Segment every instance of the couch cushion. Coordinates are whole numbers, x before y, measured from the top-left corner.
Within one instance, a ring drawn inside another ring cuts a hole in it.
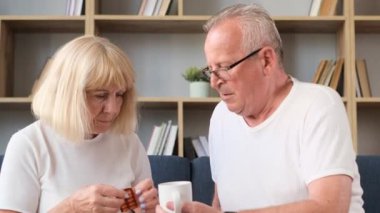
[[[363,196],[365,212],[370,213],[376,213],[380,212],[380,156],[357,156],[357,161],[359,169],[361,184],[364,192]]]
[[[150,161],[153,179],[156,188],[159,183],[166,182],[184,180],[189,181],[191,180],[190,171],[190,161],[186,158],[175,156],[167,156],[149,155],[149,159]]]
[[[194,194],[193,200],[205,203],[211,205],[214,193],[214,184],[211,178],[211,174],[210,167],[209,157],[200,157],[192,160],[191,167],[191,177],[193,189],[193,196]]]

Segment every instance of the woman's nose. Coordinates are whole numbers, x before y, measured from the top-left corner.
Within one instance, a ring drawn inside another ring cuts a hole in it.
[[[120,99],[116,97],[111,97],[113,98],[109,98],[105,103],[104,106],[103,111],[109,113],[115,113],[119,112],[121,104]]]

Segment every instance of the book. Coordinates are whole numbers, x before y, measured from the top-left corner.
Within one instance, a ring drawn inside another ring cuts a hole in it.
[[[359,81],[362,94],[362,97],[370,97],[372,96],[371,91],[371,89],[369,81],[367,69],[365,60],[363,59],[357,59],[356,62],[356,68],[358,75],[358,79]]]
[[[318,16],[320,7],[321,5],[322,0],[312,0],[311,5],[309,12],[309,16]]]
[[[159,12],[158,11],[158,16],[166,16],[164,15],[168,14],[169,10],[172,0],[162,0],[162,1]]]
[[[75,1],[75,4],[73,14],[74,16],[78,16],[81,15],[83,7],[83,0],[72,0],[70,1]]]
[[[339,58],[336,62],[335,69],[333,72],[333,73],[329,86],[335,90],[339,89],[338,88],[338,84],[341,79],[342,81],[342,78],[341,77],[344,66],[344,60],[343,58]]]
[[[361,87],[360,84],[359,80],[358,73],[357,69],[355,69],[355,89],[356,97],[362,97]]]
[[[207,156],[209,156],[209,146],[208,141],[206,137],[207,136],[199,136],[199,140]]]
[[[161,154],[166,155],[172,155],[174,150],[175,142],[177,137],[178,125],[171,125],[171,126],[167,141],[166,142],[163,153]]]
[[[155,154],[158,155],[162,155],[163,150],[169,133],[171,126],[171,120],[167,121],[169,122],[165,122],[162,124],[163,126],[162,134],[161,135],[158,146],[156,147]]]
[[[76,2],[75,1],[77,0],[70,0],[69,3],[70,1],[69,11],[68,15],[71,16],[75,15],[74,14]]]
[[[65,15],[72,16],[78,16],[82,14],[84,14],[84,0],[67,0],[66,3]]]
[[[156,5],[155,3],[155,7],[153,13],[154,16],[157,16],[161,7],[162,3],[163,0],[157,0]]]
[[[321,60],[314,74],[312,81],[314,83],[318,83],[322,73],[328,61],[327,59],[322,59],[324,60]]]
[[[331,71],[332,66],[334,66],[334,60],[330,59],[331,60],[327,60],[326,64],[323,68],[320,78],[319,78],[317,83],[320,84],[324,84],[325,81],[329,74],[330,69]]]
[[[141,2],[139,10],[138,15],[143,15],[144,13],[145,8],[147,1],[148,0],[141,0]]]
[[[146,4],[144,8],[143,15],[146,16],[152,16],[154,14],[154,10],[157,2],[157,0],[147,0]]]
[[[198,157],[207,156],[207,155],[202,145],[201,144],[200,140],[197,138],[192,138],[192,143],[196,153]]]
[[[322,0],[319,12],[319,16],[331,16],[336,14],[337,2],[337,0]]]
[[[67,0],[66,2],[66,6],[65,15],[70,15],[71,7],[71,2],[75,0]]]
[[[155,154],[154,151],[158,143],[159,137],[161,133],[161,126],[154,126],[153,129],[150,140],[148,145],[147,152],[148,155],[153,155]]]
[[[328,86],[329,86],[330,82],[332,78],[332,76],[336,66],[336,62],[334,60],[333,63],[331,67],[327,70],[326,78],[325,78],[324,82],[322,82],[323,85]]]

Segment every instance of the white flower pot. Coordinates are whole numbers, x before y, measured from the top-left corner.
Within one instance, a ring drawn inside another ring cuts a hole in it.
[[[190,97],[208,97],[209,95],[209,89],[210,87],[208,82],[199,81],[197,82],[191,82],[190,85]]]

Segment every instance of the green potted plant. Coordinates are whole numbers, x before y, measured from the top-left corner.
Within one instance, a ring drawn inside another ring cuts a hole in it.
[[[194,66],[190,66],[192,67],[187,68],[183,74],[181,75],[185,78],[184,79],[190,82],[190,97],[208,97],[209,95],[209,91],[210,87],[208,78],[202,73],[200,68]]]
[[[194,82],[198,81],[209,82],[208,78],[202,73],[200,68],[194,66],[190,66],[192,67],[187,68],[183,74],[182,75],[185,79],[186,80],[190,82]]]

